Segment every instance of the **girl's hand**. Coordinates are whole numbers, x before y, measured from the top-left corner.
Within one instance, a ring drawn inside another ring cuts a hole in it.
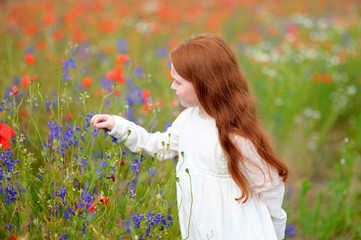
[[[116,124],[115,119],[113,116],[106,114],[95,114],[91,119],[91,123],[97,130],[102,129],[107,129],[110,131],[112,130],[115,125]]]

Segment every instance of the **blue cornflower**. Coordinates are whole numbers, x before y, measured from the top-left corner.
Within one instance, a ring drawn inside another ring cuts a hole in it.
[[[148,171],[151,176],[148,180],[147,184],[150,185],[152,183],[153,179],[156,174],[156,172],[154,168],[150,168],[149,170],[148,168]]]
[[[101,80],[101,85],[106,88],[107,87],[113,84],[114,82],[110,80],[105,77]]]
[[[74,125],[76,131],[81,132],[81,130],[80,126],[76,125]]]
[[[29,46],[25,49],[25,53],[34,53],[35,49],[35,47],[33,46]]]
[[[144,68],[141,66],[138,65],[134,67],[134,75],[139,78],[143,77],[145,72]]]
[[[161,218],[161,223],[165,226],[167,226],[167,224],[165,216],[162,215]]]
[[[63,218],[65,219],[69,219],[69,213],[71,210],[69,206],[64,212],[64,214]]]
[[[91,124],[90,125],[90,120],[94,115],[94,113],[89,113],[86,117],[84,127],[84,131],[88,132],[88,128],[89,128]]]
[[[151,168],[148,170],[151,175],[151,176],[155,176],[156,174],[156,172],[154,168]]]
[[[70,74],[66,72],[63,76],[65,80],[69,80],[71,76],[70,75]]]
[[[130,198],[133,198],[135,193],[135,184],[133,180],[130,184],[129,189],[130,194]]]
[[[1,169],[4,169],[5,171],[5,173],[13,173],[13,169],[15,168],[15,163],[20,162],[20,160],[18,159],[13,159],[13,151],[10,149],[5,149],[5,151],[0,152],[0,160],[1,158],[2,162],[0,162]]]
[[[84,135],[80,134],[79,133],[80,136],[80,138],[84,144],[85,141],[85,139]]]
[[[168,49],[164,47],[159,47],[159,49],[158,47],[156,51],[157,53],[157,57],[160,58],[164,58],[168,56]]]
[[[75,69],[77,65],[76,64],[73,57],[69,58],[68,60],[64,60],[63,62],[63,66],[64,76],[63,74],[64,79],[68,80],[70,79],[69,68],[70,67],[74,69]]]
[[[130,91],[129,98],[128,96],[127,101],[130,107],[134,106],[132,105],[142,104],[144,103],[144,99],[142,97],[142,91],[138,86]]]
[[[130,234],[131,233],[130,226],[131,222],[129,218],[129,221],[127,217],[126,220],[124,224],[124,226],[128,227],[127,228],[126,233]]]
[[[93,201],[94,199],[94,198],[90,193],[82,192],[81,196],[83,200],[86,204],[86,208],[88,209]]]
[[[164,126],[164,130],[161,132],[166,132],[168,128],[172,126],[172,122],[170,121],[168,121]]]
[[[11,186],[8,184],[5,188],[5,195],[2,190],[2,194],[3,194],[5,198],[5,202],[9,205],[13,202],[16,202],[14,201],[19,200],[15,197],[17,194],[17,193],[14,188],[15,187]]]
[[[52,100],[48,99],[45,101],[46,111],[49,112],[51,110],[50,107],[53,109],[55,108],[54,103]]]
[[[139,213],[136,215],[135,216],[132,212],[131,216],[132,214],[132,221],[134,222],[134,226],[135,228],[139,228],[140,226],[141,220],[145,219],[144,218],[144,215],[143,214],[139,214]]]
[[[124,54],[128,52],[128,41],[125,39],[118,39],[117,42],[117,47],[118,51],[120,54]]]
[[[292,223],[291,225],[287,225],[285,231],[285,236],[287,237],[294,238],[296,235],[298,231],[294,225]]]
[[[83,202],[79,199],[78,203],[76,205],[77,208],[82,208],[86,206],[87,205],[83,204]]]
[[[86,234],[86,229],[88,224],[89,224],[88,220],[87,222],[84,222],[83,225],[82,230],[82,234]]]
[[[160,223],[161,215],[159,211],[158,214],[155,216],[154,221],[155,225],[158,225],[159,221]]]
[[[66,189],[67,191],[66,187],[60,187],[60,194],[58,196],[62,198],[63,200],[67,192]]]
[[[63,235],[58,239],[60,240],[67,239],[67,237],[65,233],[63,232],[62,231]]]
[[[85,167],[86,166],[88,166],[88,162],[87,159],[83,158],[82,157],[81,164],[81,165]]]
[[[101,161],[99,164],[99,166],[103,166],[106,167],[108,165],[106,161]]]
[[[140,171],[140,166],[138,158],[135,158],[132,164],[132,166],[131,170],[135,172],[136,176],[138,176],[138,174]]]
[[[20,83],[20,78],[18,77],[14,77],[13,80],[13,85],[19,85]]]
[[[145,235],[148,237],[150,233],[151,229],[151,228],[149,225],[146,230]]]
[[[169,213],[168,218],[169,223],[170,222],[169,226],[172,226],[173,224],[173,220],[171,215]]]
[[[5,227],[6,230],[11,231],[13,229],[13,225],[11,224],[6,224]]]
[[[55,195],[58,196],[63,200],[63,204],[65,205],[67,204],[66,201],[65,196],[67,193],[67,189],[64,187],[60,187],[60,193]]]

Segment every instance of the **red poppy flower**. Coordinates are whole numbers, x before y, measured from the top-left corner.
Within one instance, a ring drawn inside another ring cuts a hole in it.
[[[148,100],[150,98],[151,94],[149,90],[148,89],[144,89],[142,92],[142,97],[144,100]]]
[[[25,54],[24,58],[25,62],[29,64],[30,65],[31,65],[35,64],[35,58],[32,54],[28,53],[26,54]]]
[[[126,54],[119,54],[118,56],[117,54],[116,61],[120,63],[124,63],[128,61],[129,61],[129,56]]]
[[[57,30],[59,31],[55,32],[53,36],[55,40],[60,40],[64,38],[64,34],[61,30]]]
[[[111,204],[110,203],[109,199],[107,197],[101,196],[100,200],[99,201],[104,204],[107,205]]]
[[[0,147],[6,149],[10,149],[10,147],[8,143],[10,142],[11,137],[15,135],[15,131],[10,127],[8,125],[1,123],[0,124]]]
[[[31,79],[33,81],[37,81],[39,79],[39,75],[38,74],[34,74]]]
[[[69,122],[70,121],[71,121],[73,117],[71,113],[67,114],[65,117],[65,121]]]
[[[157,99],[156,103],[160,106],[163,106],[164,102],[163,99]]]
[[[89,208],[89,212],[95,212],[97,209],[94,207],[93,202]]]
[[[19,90],[18,92],[18,87],[16,86],[15,85],[11,91],[10,90],[10,95],[13,95],[11,96],[18,94]]]
[[[104,196],[101,196],[99,197],[95,200],[93,201],[88,210],[91,212],[95,212],[97,209],[95,208],[95,204],[98,202],[103,203],[105,205],[109,205],[110,203],[109,199],[108,198]]]
[[[113,81],[116,81],[121,84],[125,84],[124,77],[123,78],[123,73],[121,65],[116,65],[114,70],[110,72],[106,75],[106,78]]]
[[[43,50],[44,50],[46,46],[46,42],[44,40],[40,40],[42,41],[39,41],[38,45],[38,49]]]
[[[95,95],[100,98],[101,97],[103,96],[103,92],[102,89],[99,88],[95,90]]]
[[[47,13],[47,14],[43,16],[42,21],[43,25],[54,25],[56,22],[56,15],[53,13]]]
[[[149,115],[152,114],[155,106],[154,103],[148,102],[150,101],[145,101],[145,102],[142,106],[142,108],[141,108],[144,113]]]
[[[88,88],[92,83],[92,79],[89,77],[85,77],[82,82],[82,87],[84,88]]]
[[[28,75],[24,75],[21,80],[22,86],[23,87],[25,88],[29,86],[30,84],[30,77]]]

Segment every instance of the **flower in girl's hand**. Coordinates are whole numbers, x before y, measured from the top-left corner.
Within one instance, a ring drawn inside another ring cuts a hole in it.
[[[0,124],[0,148],[9,149],[10,149],[9,143],[11,138],[11,137],[15,135],[15,131],[12,128],[5,124],[1,123]]]

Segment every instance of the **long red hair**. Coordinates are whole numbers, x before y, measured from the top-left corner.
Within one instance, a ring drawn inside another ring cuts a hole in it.
[[[285,182],[288,176],[288,168],[277,156],[273,150],[269,142],[266,134],[261,125],[256,112],[256,104],[248,88],[247,82],[239,66],[235,55],[225,41],[221,38],[215,35],[207,34],[209,35],[201,35],[188,39],[171,52],[171,59],[174,67],[181,76],[192,83],[200,103],[202,107],[210,116],[214,118],[217,126],[219,139],[221,146],[227,157],[228,170],[232,178],[242,191],[241,197],[235,199],[238,201],[242,199],[246,202],[250,194],[249,184],[245,175],[241,172],[239,163],[244,164],[245,159],[242,153],[237,147],[232,136],[238,135],[251,140],[259,154],[269,166],[273,166]]]

